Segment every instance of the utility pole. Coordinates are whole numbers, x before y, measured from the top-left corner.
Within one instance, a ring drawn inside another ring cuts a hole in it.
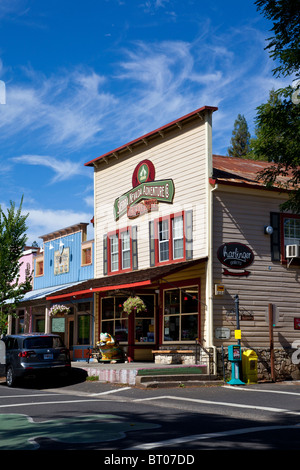
[[[240,330],[239,315],[239,297],[237,294],[235,297],[235,304],[236,320],[236,329],[239,330]],[[242,340],[238,339],[238,343],[240,346],[241,341]]]
[[[269,333],[270,349],[270,353],[271,373],[271,378],[274,383],[276,380],[275,374],[274,359],[274,353],[273,334],[273,306],[270,302],[268,309],[269,315]]]

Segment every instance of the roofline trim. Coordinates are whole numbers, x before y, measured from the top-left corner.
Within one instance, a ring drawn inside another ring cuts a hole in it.
[[[95,162],[96,162],[116,153],[121,150],[124,150],[135,144],[144,140],[151,136],[153,136],[160,133],[164,130],[179,123],[204,111],[210,111],[215,112],[219,108],[210,106],[204,106],[200,108],[173,121],[144,135],[115,149],[108,152],[100,156],[95,158],[84,164],[86,166],[93,166]]]

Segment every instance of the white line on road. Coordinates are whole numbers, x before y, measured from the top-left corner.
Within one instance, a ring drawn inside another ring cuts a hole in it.
[[[281,430],[286,429],[299,429],[300,424],[293,425],[281,426],[280,425],[270,426],[254,427],[221,432],[216,432],[203,434],[199,434],[187,436],[161,441],[146,443],[126,449],[127,450],[149,450],[172,445],[181,445],[185,443],[200,440],[211,439],[243,434],[254,433],[265,431]]]
[[[90,399],[74,400],[64,400],[66,401],[60,400],[56,401],[44,402],[24,403],[12,404],[0,405],[0,408],[23,407],[28,406],[49,405],[63,404],[80,403],[96,401],[100,402],[107,401],[111,402],[111,400],[100,399],[94,399],[88,398]]]
[[[119,389],[113,390],[112,390],[104,392],[90,394],[89,396],[97,396],[110,394],[115,393],[126,390],[131,389],[131,387],[124,387]]]
[[[8,398],[12,399],[17,398],[28,398],[42,396],[56,396],[56,394],[52,393],[43,393],[39,394],[30,394],[14,395],[0,396],[0,399],[4,398]]]
[[[296,412],[290,411],[286,409],[259,406],[234,403],[213,401],[197,399],[187,398],[168,396],[162,396],[158,397],[154,397],[141,399],[132,400],[137,402],[159,400],[166,399],[180,401],[192,402],[196,403],[207,404],[217,406],[217,405],[222,406],[241,408],[257,409],[258,410],[269,411],[279,413],[285,413],[289,414],[300,415],[300,412]]]
[[[230,388],[231,390],[248,391],[256,392],[271,393],[281,394],[292,395],[300,396],[300,393],[294,392],[282,391],[272,390],[268,390],[254,389],[243,387],[239,387],[224,385],[223,388]]]

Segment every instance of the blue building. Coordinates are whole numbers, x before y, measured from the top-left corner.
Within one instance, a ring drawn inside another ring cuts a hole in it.
[[[64,289],[75,286],[94,277],[94,240],[87,240],[87,223],[79,223],[41,236],[42,245],[34,259],[33,282],[33,290],[25,294],[18,312],[18,319],[11,322],[11,332],[19,332],[21,324],[24,332],[51,332],[60,334],[66,346],[70,348],[72,360],[81,360],[86,359],[89,347],[93,345],[93,330],[94,326],[93,315],[93,293],[87,293],[70,297],[63,304],[55,299],[55,294]],[[60,305],[60,312],[53,314],[53,307]]]

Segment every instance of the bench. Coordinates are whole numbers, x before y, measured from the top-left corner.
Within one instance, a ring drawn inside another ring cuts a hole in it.
[[[151,350],[155,358],[155,363],[166,364],[190,364],[195,363],[195,351],[193,350],[173,349],[165,350]],[[193,355],[193,357],[190,356]]]

